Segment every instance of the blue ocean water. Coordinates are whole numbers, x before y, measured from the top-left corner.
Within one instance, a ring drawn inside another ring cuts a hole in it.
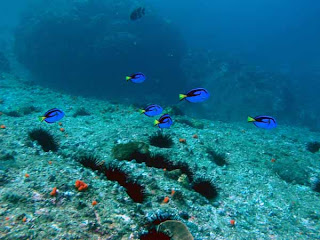
[[[121,101],[125,100],[139,104],[140,99],[151,102],[155,101],[172,104],[176,103],[176,92],[185,92],[194,87],[211,87],[213,92],[212,105],[215,110],[199,107],[199,112],[194,113],[207,118],[216,118],[227,121],[237,120],[248,114],[273,113],[288,123],[307,125],[312,128],[319,129],[318,111],[316,107],[319,103],[316,96],[319,89],[319,15],[320,5],[315,1],[231,1],[187,1],[177,3],[162,1],[148,1],[138,4],[133,2],[83,1],[20,1],[16,0],[9,3],[2,3],[0,24],[2,49],[15,60],[41,84],[73,93]],[[151,79],[142,86],[135,86],[134,90],[127,84],[119,80],[138,71],[142,71]],[[146,7],[146,14],[140,19],[131,22],[127,16],[138,6]],[[236,96],[230,97],[232,89],[236,89]]]

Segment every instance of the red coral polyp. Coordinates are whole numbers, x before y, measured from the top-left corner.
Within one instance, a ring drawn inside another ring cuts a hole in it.
[[[79,191],[83,191],[87,190],[88,186],[86,183],[80,180],[76,180],[75,185],[75,186],[78,190]]]

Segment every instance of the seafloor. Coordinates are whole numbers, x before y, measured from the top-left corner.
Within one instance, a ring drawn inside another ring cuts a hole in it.
[[[228,123],[205,120],[194,120],[186,116],[177,116],[171,113],[176,124],[164,132],[172,137],[174,144],[169,148],[161,148],[149,145],[149,137],[159,130],[153,126],[153,119],[138,113],[136,107],[87,98],[72,96],[34,85],[10,75],[2,76],[0,83],[0,125],[4,125],[0,130],[0,239],[139,239],[140,235],[148,231],[154,218],[170,217],[184,223],[196,239],[320,239],[320,193],[311,189],[312,181],[320,175],[320,152],[312,153],[306,149],[306,144],[311,141],[319,140],[320,132],[311,132],[305,128],[285,126],[279,122],[277,128],[271,131],[266,131],[244,121],[240,123]],[[115,159],[115,146],[132,142],[145,143],[146,152],[152,156],[162,156],[161,161],[181,164],[192,170],[193,181],[204,182],[208,180],[203,186],[216,190],[218,195],[212,198],[203,196],[194,190],[192,181],[185,175],[184,170],[147,166],[146,158],[130,161]],[[111,164],[117,169],[125,170],[131,181],[143,187],[143,199],[141,203],[133,201],[127,193],[125,186],[120,186],[119,182],[110,180],[100,171],[84,167],[78,160],[80,156],[93,156],[99,159],[99,166]],[[46,130],[54,136],[59,149],[55,152],[45,152],[37,142],[30,139],[29,132],[40,127]],[[38,117],[53,107],[62,108],[67,113],[60,123],[50,124],[38,122]],[[76,180],[83,180],[89,187],[84,191],[78,191],[75,186]],[[55,186],[58,191],[50,195]],[[170,199],[165,203],[165,196]],[[93,206],[92,201],[98,202]]]

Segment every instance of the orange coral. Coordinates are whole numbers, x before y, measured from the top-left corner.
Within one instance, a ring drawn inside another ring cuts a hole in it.
[[[198,139],[198,135],[196,134],[195,133],[192,137],[196,139]]]
[[[88,185],[87,184],[80,180],[76,180],[75,185],[75,186],[78,190],[79,191],[85,191],[88,187]]]
[[[93,206],[97,205],[97,201],[95,199],[92,203],[92,207]]]
[[[50,194],[51,196],[55,196],[57,193],[57,187],[54,187]]]
[[[182,138],[180,138],[179,141],[181,143],[186,143],[186,139]]]
[[[26,179],[27,178],[30,176],[27,172],[25,175]]]
[[[60,131],[63,132],[66,130],[64,128],[60,128]]]
[[[1,129],[5,129],[7,127],[5,125],[1,125],[0,127]]]
[[[236,220],[232,219],[231,218],[230,223],[233,227],[235,225],[235,221]]]
[[[171,195],[172,197],[175,193],[175,190],[173,188],[171,191]]]
[[[166,196],[163,201],[163,203],[168,203],[169,202],[169,198],[170,197]]]

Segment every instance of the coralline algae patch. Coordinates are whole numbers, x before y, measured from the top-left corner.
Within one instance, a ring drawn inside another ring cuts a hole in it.
[[[158,231],[165,226],[178,226],[189,231],[194,239],[316,239],[320,230],[319,217],[320,202],[318,190],[320,153],[310,149],[310,142],[315,142],[320,135],[304,129],[278,125],[277,129],[266,131],[245,123],[226,123],[197,119],[171,114],[176,123],[170,128],[160,133],[149,118],[139,114],[135,107],[66,95],[23,83],[9,76],[1,82],[0,125],[5,125],[0,130],[0,239],[150,239],[154,236],[162,236],[164,240],[171,238]],[[53,106],[63,109],[66,115],[59,123],[51,124],[37,122],[38,117]]]

